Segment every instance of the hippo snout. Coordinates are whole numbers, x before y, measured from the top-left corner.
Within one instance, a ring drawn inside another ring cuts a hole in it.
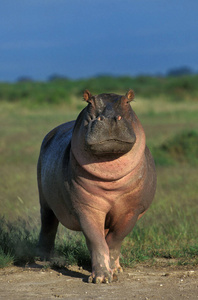
[[[102,115],[91,121],[90,120],[86,137],[86,144],[89,149],[95,154],[101,155],[110,154],[122,154],[126,153],[131,150],[136,140],[136,137],[132,127],[130,124],[126,124],[126,120],[119,115],[117,115],[110,117],[106,117]]]

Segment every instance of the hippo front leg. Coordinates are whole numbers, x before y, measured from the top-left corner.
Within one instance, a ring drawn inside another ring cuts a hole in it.
[[[91,282],[98,283],[110,283],[112,280],[112,271],[110,268],[110,263],[108,246],[107,245],[104,241],[104,237],[98,235],[98,243],[97,241],[91,242],[87,238],[87,245],[89,249],[91,254],[92,266],[92,273],[89,278],[88,281],[90,284]]]
[[[92,273],[88,280],[89,283],[93,282],[96,283],[107,283],[111,282],[113,277],[113,273],[110,267],[109,249],[105,239],[104,229],[105,215],[101,216],[98,215],[98,211],[94,212],[89,210],[89,215],[87,215],[87,210],[83,215],[81,219],[81,224],[82,230],[86,238],[87,245],[91,255],[92,267]]]

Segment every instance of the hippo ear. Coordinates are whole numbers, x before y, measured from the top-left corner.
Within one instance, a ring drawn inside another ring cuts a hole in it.
[[[133,100],[135,96],[134,92],[131,88],[126,94],[125,97],[127,98],[128,102],[129,102]]]
[[[83,97],[85,101],[90,103],[91,101],[92,96],[90,92],[88,91],[90,90],[85,90],[83,96]]]

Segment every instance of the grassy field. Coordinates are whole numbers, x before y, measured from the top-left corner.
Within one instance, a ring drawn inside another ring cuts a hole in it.
[[[198,237],[197,198],[198,193],[197,176],[198,158],[195,150],[197,146],[198,112],[198,101],[170,101],[162,97],[149,99],[137,97],[132,105],[143,125],[146,133],[147,143],[154,154],[157,165],[158,181],[156,197],[151,207],[145,215],[138,223],[131,234],[125,239],[122,249],[122,264],[130,266],[138,262],[144,261],[157,264],[160,258],[167,259],[167,263],[176,262],[180,264],[198,264]],[[0,266],[5,266],[11,263],[27,263],[35,259],[35,249],[38,237],[40,223],[39,214],[39,207],[36,177],[36,166],[41,142],[47,132],[63,122],[75,119],[81,109],[85,104],[80,97],[73,95],[67,103],[34,105],[26,104],[22,101],[0,101],[0,166],[0,249]],[[60,226],[56,244],[56,251],[59,258],[54,258],[54,264],[69,263],[87,264],[90,260],[84,239],[80,233],[73,233]],[[193,136],[189,147],[189,137]],[[182,142],[177,140],[177,136],[181,137]],[[188,154],[182,152],[185,147]],[[176,139],[178,145],[173,145]],[[178,157],[174,153],[179,153]]]

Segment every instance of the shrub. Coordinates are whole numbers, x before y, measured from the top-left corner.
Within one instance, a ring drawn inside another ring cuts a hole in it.
[[[161,145],[153,149],[153,153],[156,164],[161,165],[170,165],[175,163],[176,162],[184,163],[197,164],[198,162],[198,132],[194,131],[195,130],[191,130],[189,131],[185,131],[178,134],[172,138],[168,140]]]

